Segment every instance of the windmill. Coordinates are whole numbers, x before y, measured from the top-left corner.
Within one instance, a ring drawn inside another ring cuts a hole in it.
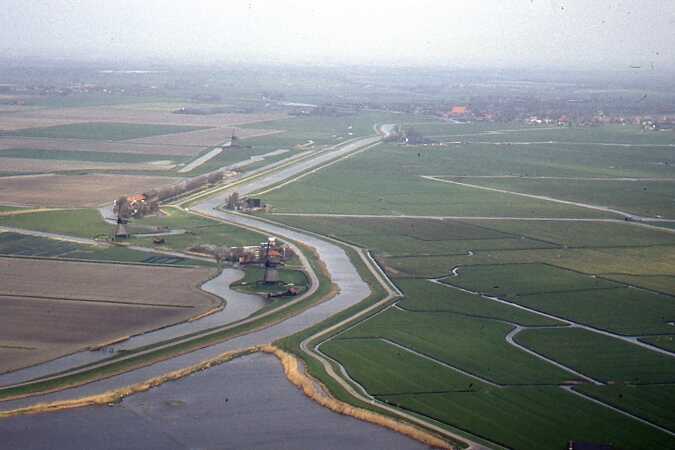
[[[281,264],[280,255],[277,251],[272,249],[275,239],[270,237],[265,245],[265,270],[263,280],[263,284],[275,284],[279,282],[279,275],[278,268]]]
[[[232,147],[236,148],[240,146],[239,139],[239,138],[236,134],[236,128],[232,128],[232,133],[229,147]]]
[[[129,206],[128,202],[127,197],[120,197],[116,202],[115,207],[117,211],[117,220],[115,225],[113,229],[113,240],[121,239],[125,239],[129,237],[129,233],[127,227],[128,221],[126,218],[129,212]]]
[[[113,240],[124,239],[129,237],[129,233],[127,227],[128,220],[123,218],[118,215],[117,221],[114,228],[113,233]]]

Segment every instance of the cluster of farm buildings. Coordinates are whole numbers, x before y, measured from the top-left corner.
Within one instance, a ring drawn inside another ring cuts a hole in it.
[[[121,197],[113,202],[113,211],[120,216],[125,217],[142,217],[146,215],[156,213],[159,209],[160,202],[172,199],[191,192],[196,191],[202,188],[220,183],[224,179],[236,176],[238,172],[232,171],[223,171],[221,170],[212,172],[208,174],[183,180],[178,183],[157,189],[152,189],[143,193]]]
[[[271,236],[267,241],[254,246],[232,247],[219,247],[211,245],[201,245],[190,248],[191,252],[206,254],[213,256],[218,260],[236,263],[241,265],[254,264],[260,264],[268,262],[275,264],[279,264],[287,261],[295,256],[295,254],[290,246],[281,242]]]

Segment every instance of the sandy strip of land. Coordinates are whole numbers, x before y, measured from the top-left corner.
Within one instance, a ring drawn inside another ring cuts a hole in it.
[[[108,202],[122,195],[128,195],[175,183],[180,179],[169,177],[151,176],[88,174],[68,176],[63,175],[14,177],[0,177],[0,204],[11,202],[37,206],[54,207],[95,207]]]
[[[0,170],[8,172],[25,172],[29,173],[42,172],[53,172],[75,170],[113,170],[136,171],[166,171],[175,168],[175,164],[171,161],[165,160],[158,161],[157,163],[114,163],[83,161],[40,159],[20,158],[6,158],[0,157]]]

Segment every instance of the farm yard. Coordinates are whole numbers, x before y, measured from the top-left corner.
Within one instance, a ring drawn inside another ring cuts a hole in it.
[[[0,258],[3,279],[0,305],[2,321],[0,328],[0,349],[13,352],[15,358],[2,360],[1,371],[11,370],[55,358],[81,349],[186,320],[219,305],[221,300],[202,291],[197,286],[212,275],[212,268],[174,268],[11,258]]]
[[[608,127],[591,131],[529,129],[513,131],[475,127],[424,122],[414,126],[458,142],[444,146],[381,145],[262,195],[273,211],[264,217],[277,222],[318,233],[367,249],[404,295],[395,304],[320,342],[319,349],[375,399],[505,447],[534,450],[563,448],[569,440],[613,443],[622,448],[673,447],[675,423],[670,407],[675,376],[675,235],[667,222],[657,223],[658,217],[668,218],[675,198],[669,183],[675,182],[672,166],[651,162],[670,161],[674,139],[649,138],[635,129]],[[626,220],[622,211],[656,221]],[[593,398],[621,410],[615,410],[589,400]],[[544,143],[567,139],[571,145]]]

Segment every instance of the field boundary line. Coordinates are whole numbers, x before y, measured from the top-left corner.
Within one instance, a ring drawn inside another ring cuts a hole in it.
[[[651,351],[675,358],[675,353],[641,341],[637,337],[625,336],[621,335],[591,326],[582,324],[572,320],[544,312],[506,300],[496,296],[491,296],[477,291],[473,291],[451,283],[440,281],[449,278],[445,276],[438,279],[428,279],[432,282],[445,287],[480,296],[483,298],[538,315],[565,323],[574,328],[578,328],[598,334],[599,334],[638,346]]]
[[[644,219],[643,217],[638,215],[607,207],[559,199],[547,196],[511,191],[503,189],[494,188],[456,181],[450,180],[436,176],[420,175],[420,177],[427,180],[462,186],[499,193],[513,195],[540,200],[563,204],[583,208],[616,214],[627,218]]]
[[[597,404],[642,423],[651,427],[657,429],[670,435],[675,437],[675,432],[661,426],[631,413],[621,409],[599,400],[591,396],[577,391],[573,389],[573,386],[561,386],[562,389],[573,394],[583,398],[588,401]]]

